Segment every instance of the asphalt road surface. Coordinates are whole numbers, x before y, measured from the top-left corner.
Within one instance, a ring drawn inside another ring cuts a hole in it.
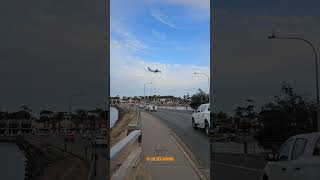
[[[233,154],[227,153],[225,154],[213,154],[213,160],[214,160],[212,169],[211,170],[213,177],[214,180],[257,180],[261,179],[262,175],[262,171],[266,163],[263,156],[250,156],[252,155],[245,156],[241,154]]]
[[[160,109],[156,112],[149,113],[156,117],[169,127],[173,131],[174,131],[179,138],[185,143],[195,156],[200,166],[199,169],[210,169],[210,152],[209,139],[203,131],[198,129],[194,130],[191,125],[192,112]],[[262,170],[266,163],[263,156],[250,156],[252,155],[245,156],[241,154],[219,153],[221,154],[213,154],[213,165],[211,169],[213,180],[256,180],[261,179]]]

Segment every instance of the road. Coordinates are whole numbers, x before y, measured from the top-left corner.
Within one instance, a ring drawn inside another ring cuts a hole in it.
[[[245,156],[241,154],[235,154],[225,153],[223,154],[213,154],[213,160],[214,160],[212,169],[211,169],[213,173],[213,179],[218,180],[222,179],[225,180],[235,180],[233,179],[242,180],[256,180],[261,179],[262,175],[262,171],[266,163],[265,159],[264,161],[264,156],[257,156],[249,155]]]
[[[204,172],[208,172],[210,168],[210,144],[209,140],[204,131],[200,130],[194,130],[191,125],[191,111],[180,111],[172,110],[160,109],[156,112],[149,112],[154,116],[160,120],[170,128],[188,147],[192,152],[197,160],[199,164],[199,168],[204,170]],[[241,154],[227,153],[216,153],[212,154],[213,160],[213,165],[211,169],[212,175],[211,177],[215,180],[232,180],[236,179],[241,180],[256,180],[261,178],[261,172],[264,167],[266,163],[264,156],[260,155],[251,155],[245,156]]]

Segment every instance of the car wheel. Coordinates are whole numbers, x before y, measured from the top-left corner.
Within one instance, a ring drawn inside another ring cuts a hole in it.
[[[205,124],[205,131],[207,136],[209,136],[209,125],[206,119]]]
[[[197,127],[194,121],[194,119],[192,119],[192,125],[193,129],[197,129]]]

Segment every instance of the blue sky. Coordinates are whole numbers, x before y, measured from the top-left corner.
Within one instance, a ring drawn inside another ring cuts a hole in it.
[[[111,77],[111,96],[120,95],[130,96],[137,95],[143,95],[143,83],[151,81],[154,83],[148,87],[148,93],[164,95],[171,94],[181,96],[187,93],[194,93],[199,87],[207,91],[208,87],[206,76],[202,76],[192,75],[195,71],[209,73],[210,61],[210,32],[209,25],[210,19],[209,0],[201,0],[197,1],[187,0],[138,0],[134,1],[124,0],[111,0],[111,19],[110,23],[111,29],[111,69],[110,73]],[[163,71],[161,74],[153,74],[147,71],[148,65],[152,68],[158,68]]]

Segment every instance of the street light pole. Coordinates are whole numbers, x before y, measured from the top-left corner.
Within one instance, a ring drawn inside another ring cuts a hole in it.
[[[148,83],[144,83],[144,98],[146,98],[145,94],[145,90],[146,84],[152,84],[152,82],[146,82]]]
[[[319,91],[318,74],[318,64],[317,53],[315,49],[313,44],[309,41],[305,39],[296,37],[281,37],[275,36],[273,33],[273,35],[268,37],[268,39],[273,39],[294,40],[298,40],[302,41],[306,43],[312,48],[315,58],[315,65],[316,87],[316,92],[317,110],[317,123],[312,125],[316,128],[319,132],[320,130],[320,121],[319,102]]]

